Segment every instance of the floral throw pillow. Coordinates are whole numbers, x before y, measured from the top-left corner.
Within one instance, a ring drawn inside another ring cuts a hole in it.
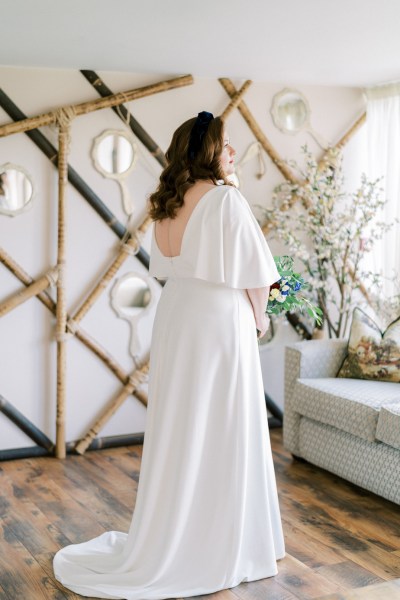
[[[348,346],[348,353],[339,371],[337,377],[345,378],[366,379],[395,382],[400,382],[400,317],[390,324],[383,334],[374,321],[359,308],[354,308]]]

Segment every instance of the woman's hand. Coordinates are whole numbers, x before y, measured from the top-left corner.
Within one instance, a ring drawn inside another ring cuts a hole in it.
[[[259,339],[263,337],[266,333],[269,328],[270,324],[270,320],[267,314],[265,312],[258,321],[256,321],[257,332],[257,336]]]
[[[247,289],[247,293],[249,298],[252,305],[255,320],[256,328],[261,332],[257,334],[259,338],[264,336],[269,327],[270,321],[268,316],[265,312],[268,300],[269,292],[269,287],[265,287],[263,288],[259,288]]]

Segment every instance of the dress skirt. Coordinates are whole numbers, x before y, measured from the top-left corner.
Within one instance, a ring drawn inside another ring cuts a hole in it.
[[[132,600],[156,600],[187,597],[211,593],[249,581],[270,577],[277,573],[276,561],[284,556],[285,550],[271,450],[254,316],[247,292],[200,279],[168,278],[162,291],[155,318],[151,345],[147,417],[139,484],[134,512],[129,532],[108,532],[90,541],[65,547],[55,555],[54,567],[57,578],[68,588],[84,596]]]

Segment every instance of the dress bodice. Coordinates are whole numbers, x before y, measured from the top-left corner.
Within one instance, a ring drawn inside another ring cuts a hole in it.
[[[178,278],[197,278],[235,288],[252,288],[268,286],[279,279],[279,274],[264,236],[246,200],[235,187],[227,185],[220,185],[206,192],[197,203],[186,224],[182,239],[180,255],[173,257],[168,257],[162,254],[156,240],[154,226],[152,234],[149,274],[159,279]]]

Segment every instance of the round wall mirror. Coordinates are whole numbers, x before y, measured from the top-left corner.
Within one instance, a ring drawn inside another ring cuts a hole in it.
[[[101,137],[96,150],[96,159],[102,172],[108,177],[125,173],[131,169],[134,163],[135,157],[134,148],[132,142],[120,132],[106,132],[106,135]]]
[[[94,140],[92,151],[92,157],[95,167],[104,177],[116,180],[119,184],[121,188],[124,211],[130,216],[133,211],[133,207],[125,181],[125,179],[135,166],[137,158],[137,148],[133,138],[130,134],[125,131],[113,130],[106,130]]]
[[[116,291],[114,298],[114,300],[118,306],[120,311],[124,317],[129,318],[132,316],[140,314],[141,311],[148,306],[151,296],[150,290],[146,282],[142,279],[131,275],[130,277],[121,282]]]
[[[128,321],[131,327],[130,352],[135,359],[139,354],[141,349],[137,330],[138,321],[148,312],[156,297],[153,292],[151,279],[136,273],[131,272],[118,279],[112,289],[111,294],[111,305],[119,317]]]
[[[305,97],[298,91],[289,89],[285,89],[274,96],[272,104],[271,111],[275,126],[285,133],[290,133],[294,134],[309,126],[310,111],[308,103]]]
[[[29,174],[23,167],[10,163],[0,166],[0,213],[9,216],[14,216],[30,208],[34,191],[33,182]]]
[[[321,148],[325,150],[331,147],[331,143],[313,129],[310,122],[310,115],[311,113],[308,101],[302,93],[296,90],[286,88],[274,96],[271,107],[271,113],[275,126],[284,133],[295,134],[305,129],[313,138]]]

